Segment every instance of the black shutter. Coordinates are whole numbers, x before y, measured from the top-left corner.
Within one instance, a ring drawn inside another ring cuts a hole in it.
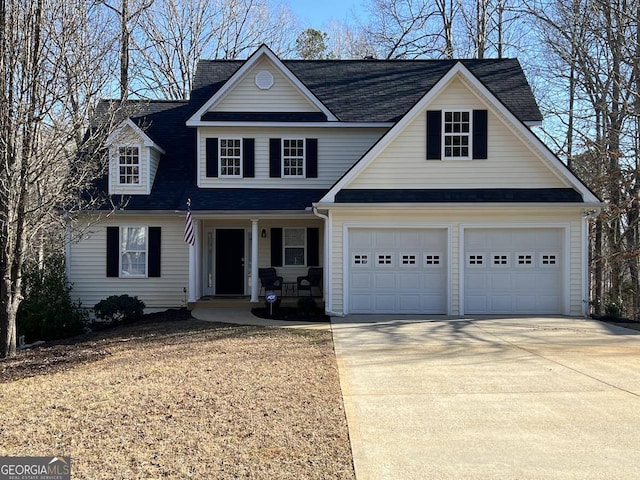
[[[306,150],[305,154],[306,158],[306,178],[318,178],[318,139],[311,138],[306,140]]]
[[[206,138],[206,177],[218,177],[218,138]]]
[[[271,228],[271,266],[274,267],[283,266],[282,252],[283,253],[283,228]]]
[[[441,143],[442,115],[440,110],[431,110],[427,112],[426,120],[427,124],[426,141],[426,160],[437,160],[441,159],[442,152]]]
[[[107,227],[106,238],[106,277],[119,277],[119,236],[120,238],[119,227]]]
[[[148,277],[161,277],[161,227],[149,227],[148,232],[149,232],[148,243]]]
[[[270,175],[271,178],[281,178],[281,139],[277,138],[273,138],[269,140]]]
[[[473,150],[472,159],[488,159],[488,133],[487,110],[473,110],[473,129],[472,148]]]
[[[320,253],[319,250],[320,245],[319,238],[319,228],[307,228],[307,266],[311,267],[315,266],[319,266]]]
[[[242,152],[243,150],[243,177],[251,178],[255,177],[255,139],[251,138],[244,138]]]

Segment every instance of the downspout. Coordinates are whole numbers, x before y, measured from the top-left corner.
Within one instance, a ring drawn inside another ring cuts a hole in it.
[[[330,307],[332,307],[332,294],[330,278],[331,278],[331,259],[330,252],[331,224],[328,215],[319,212],[317,207],[313,207],[313,211],[314,215],[324,220],[324,240],[323,251],[324,260],[323,265],[324,269],[323,288],[325,299],[325,313],[330,316],[342,316],[342,315],[331,311]]]

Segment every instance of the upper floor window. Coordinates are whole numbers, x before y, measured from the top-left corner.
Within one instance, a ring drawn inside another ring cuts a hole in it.
[[[118,148],[118,183],[121,185],[140,185],[140,150],[138,146],[123,146]]]
[[[241,146],[242,144],[241,139],[228,139],[220,138],[220,152],[219,156],[220,162],[220,177],[242,177],[242,151]]]
[[[444,111],[443,132],[444,158],[458,158],[465,159],[470,157],[470,152],[471,120],[469,111]]]
[[[121,276],[146,276],[147,272],[147,232],[145,227],[121,227],[121,250],[120,254]]]
[[[426,115],[426,160],[455,160],[488,159],[488,110],[427,110]]]
[[[305,139],[282,139],[282,167],[283,177],[305,177]]]

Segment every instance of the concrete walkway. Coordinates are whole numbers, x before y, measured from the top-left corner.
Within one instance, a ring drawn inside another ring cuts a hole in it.
[[[452,319],[354,316],[331,320],[357,480],[384,479],[640,479],[640,336],[637,332],[590,320],[570,318],[508,318]]]
[[[201,320],[239,325],[262,326],[275,326],[285,328],[300,329],[329,330],[331,325],[327,322],[299,322],[276,320],[263,319],[255,316],[246,308],[218,308],[196,307],[191,313],[194,318]]]

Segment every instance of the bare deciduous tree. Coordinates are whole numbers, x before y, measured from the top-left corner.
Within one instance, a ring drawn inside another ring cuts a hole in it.
[[[285,4],[275,7],[265,0],[155,0],[150,7],[139,13],[137,29],[132,36],[132,64],[131,81],[138,96],[150,98],[187,99],[191,89],[196,66],[200,58],[236,59],[249,54],[264,43],[279,54],[287,54],[292,52],[297,24],[289,8]]]
[[[79,208],[88,198],[81,195],[102,167],[91,155],[78,159],[79,145],[92,141],[91,136],[80,136],[79,132],[86,130],[91,105],[109,77],[101,68],[109,68],[108,59],[102,56],[109,49],[99,20],[93,16],[96,12],[95,7],[80,0],[2,0],[0,4],[0,243],[0,357],[12,355],[16,352],[16,314],[22,299],[22,267],[30,252],[29,245],[53,220],[60,220],[59,211]]]

